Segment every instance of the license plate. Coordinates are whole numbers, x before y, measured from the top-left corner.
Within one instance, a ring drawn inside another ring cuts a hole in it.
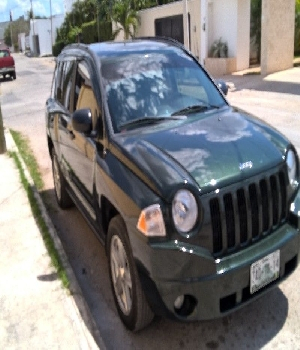
[[[279,277],[280,261],[280,251],[278,250],[257,261],[251,265],[250,272],[250,293],[252,294],[254,293]]]

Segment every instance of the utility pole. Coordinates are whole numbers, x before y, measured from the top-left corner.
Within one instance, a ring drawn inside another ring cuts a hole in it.
[[[32,0],[30,0],[31,2],[31,8],[32,24],[33,34],[32,38],[33,44],[33,55],[36,56],[36,40],[35,35],[34,20],[34,16],[33,9]]]
[[[12,11],[10,11],[10,32],[11,40],[12,52],[13,50],[13,39],[12,24],[13,21],[12,16]]]
[[[2,116],[1,107],[1,103],[0,106],[0,154],[2,154],[6,152],[6,145],[4,131]]]
[[[32,16],[33,30],[33,36],[35,36],[34,21],[34,16],[33,9],[32,0],[30,0],[31,2],[31,12]]]
[[[52,1],[50,0],[50,16],[51,32],[51,53],[53,49],[53,29],[52,14]]]

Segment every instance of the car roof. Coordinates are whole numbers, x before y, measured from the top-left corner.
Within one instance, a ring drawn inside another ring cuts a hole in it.
[[[127,52],[133,50],[135,51],[153,50],[155,51],[161,49],[165,49],[169,47],[180,46],[182,45],[174,40],[169,39],[165,38],[139,38],[128,41],[120,42],[106,42],[91,44],[90,48],[100,56],[102,55],[106,55],[112,52],[121,51],[125,51]]]
[[[175,40],[169,38],[159,37],[146,37],[142,38],[137,38],[125,41],[111,41],[88,44],[72,44],[68,46],[64,49],[62,53],[66,52],[69,49],[82,49],[86,51],[90,51],[101,59],[109,56],[122,55],[122,53],[135,52],[152,51],[156,51],[174,48],[181,49],[185,50],[184,46]]]

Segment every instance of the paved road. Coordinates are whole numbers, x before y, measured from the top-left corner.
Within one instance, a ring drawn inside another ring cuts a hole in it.
[[[64,212],[57,208],[54,197],[51,173],[51,164],[47,152],[45,136],[44,105],[50,90],[54,62],[49,58],[39,59],[31,59],[17,55],[16,60],[18,77],[16,81],[4,82],[1,85],[2,94],[1,101],[5,126],[20,131],[28,136],[41,168],[46,186],[42,194],[80,284],[84,292],[102,336],[108,349],[190,349],[300,349],[300,295],[299,290],[300,268],[287,280],[265,297],[227,317],[213,321],[184,324],[162,319],[155,320],[149,328],[137,334],[133,334],[124,329],[116,313],[109,284],[107,263],[104,251],[76,208]],[[292,90],[284,93],[273,89],[271,93],[259,86],[258,81],[254,81],[247,87],[245,77],[226,77],[227,81],[234,80],[236,89],[229,93],[229,100],[251,112],[256,112],[284,132],[299,146],[298,132],[300,118],[299,114],[300,96]],[[299,88],[298,84],[292,84],[292,88]],[[277,89],[283,84],[277,83]]]

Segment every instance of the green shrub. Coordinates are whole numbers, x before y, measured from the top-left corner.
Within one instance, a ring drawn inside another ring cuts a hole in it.
[[[57,41],[53,46],[52,50],[53,54],[53,56],[57,57],[65,46],[66,46],[64,42],[65,41]]]
[[[79,27],[72,27],[70,31],[68,33],[68,43],[74,43],[82,41],[80,40],[82,31]]]
[[[228,46],[227,42],[222,41],[222,38],[219,39],[214,41],[210,50],[210,57],[217,58],[227,58],[228,56]]]
[[[98,26],[96,21],[90,21],[92,22],[84,23],[82,26],[82,34],[84,43],[89,44],[89,43],[107,41],[112,39],[112,26],[111,22],[100,22],[99,25],[99,38],[98,35]]]
[[[90,21],[92,22],[84,23],[82,26],[82,32],[83,42],[87,44],[92,43],[98,41],[97,29],[97,25],[96,21]]]
[[[100,42],[105,41],[111,40],[113,39],[112,28],[112,23],[110,22],[100,22],[99,25],[99,40]]]

